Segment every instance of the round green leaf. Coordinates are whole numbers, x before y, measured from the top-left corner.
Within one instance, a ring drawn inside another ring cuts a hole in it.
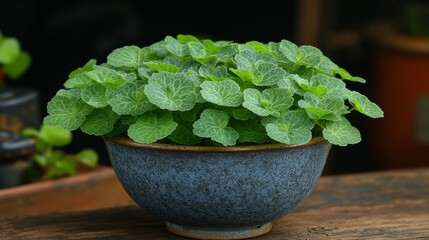
[[[335,122],[330,121],[326,123],[326,127],[323,131],[323,135],[325,139],[327,139],[330,143],[341,146],[346,146],[349,144],[355,144],[360,142],[361,140],[361,136],[359,130],[352,126],[348,120],[346,118],[342,117],[343,118],[339,121],[333,121]]]
[[[113,129],[114,125],[119,117],[116,113],[112,111],[110,107],[105,107],[107,108],[99,109],[94,109],[91,114],[87,116],[84,122],[81,127],[81,130],[86,133],[89,134],[93,135],[100,136],[110,133]]]
[[[254,78],[252,82],[256,85],[259,86],[270,86],[275,85],[280,81],[285,78],[286,78],[286,71],[275,64],[273,63],[261,60],[257,62],[256,63],[254,73],[255,78]]]
[[[31,58],[29,54],[25,52],[20,52],[12,61],[4,65],[3,69],[4,71],[10,78],[15,79],[20,77],[29,67],[31,63]]]
[[[85,73],[87,72],[83,72],[79,74],[75,74],[64,83],[64,86],[67,88],[79,88],[77,89],[83,88],[92,84],[93,82],[93,80]]]
[[[323,54],[319,49],[313,46],[305,45],[299,47],[296,53],[296,63],[299,65],[309,66],[310,67],[317,66],[320,62],[322,60]]]
[[[349,92],[346,88],[346,84],[341,80],[337,78],[328,76],[323,74],[316,74],[318,75],[314,75],[311,79],[311,82],[315,82],[316,83],[327,87],[327,93],[323,96],[327,98],[330,97],[342,98],[345,99],[349,96]]]
[[[137,116],[145,113],[150,110],[155,109],[155,107],[149,100],[145,93],[145,85],[134,82],[129,82],[120,86],[117,90],[113,98],[110,99],[109,102],[114,112],[120,115],[128,115],[128,114]]]
[[[307,91],[304,96],[304,100],[299,100],[298,103],[299,106],[307,111],[308,116],[312,119],[318,120],[321,119],[332,121],[336,121],[340,120],[343,114],[347,113],[347,108],[342,98],[334,96],[330,97],[319,98],[313,94]]]
[[[147,85],[144,90],[150,102],[156,105],[162,109],[166,109],[172,111],[186,111],[191,110],[194,106],[196,102],[198,96],[196,91],[197,87],[192,79],[183,73],[173,73],[164,72],[160,73],[156,73],[151,76]]]
[[[96,108],[102,108],[107,106],[108,104],[109,99],[106,95],[106,87],[102,86],[101,84],[95,83],[91,85],[84,88],[81,93],[81,99],[88,104]]]
[[[235,55],[235,60],[237,64],[237,68],[239,69],[248,70],[254,69],[253,68],[255,64],[259,59],[258,57],[258,53],[254,51],[248,50],[243,50],[245,51],[240,51],[239,54]]]
[[[186,44],[183,44],[181,43],[176,39],[170,36],[166,36],[164,40],[165,46],[166,49],[171,53],[176,56],[180,57],[184,57],[188,55],[189,55],[189,50]]]
[[[77,168],[76,163],[72,157],[68,155],[66,155],[58,159],[52,159],[48,160],[48,162],[52,162],[54,163],[48,174],[51,177],[57,177],[65,175],[76,175],[77,171]]]
[[[13,38],[4,38],[0,43],[0,63],[5,64],[12,62],[18,55],[20,51],[20,45],[17,39]]]
[[[90,167],[95,167],[97,164],[99,159],[98,155],[96,151],[92,149],[84,149],[82,150],[76,154],[76,156],[80,163]]]
[[[71,132],[62,128],[58,126],[51,126],[43,124],[42,124],[39,137],[44,141],[54,146],[60,147],[68,145],[72,140],[72,136]]]
[[[199,39],[194,36],[190,35],[178,34],[177,37],[177,39],[180,43],[185,44],[189,42],[199,42]]]
[[[74,97],[62,95],[57,95],[48,103],[47,108],[49,115],[44,118],[44,123],[53,126],[58,125],[65,129],[70,131],[75,130],[81,126],[85,120],[87,115],[88,115],[92,112],[93,108],[85,103],[77,97]]]
[[[227,126],[228,124],[228,114],[222,111],[211,109],[205,109],[201,114],[199,119],[193,124],[194,130],[193,128],[193,133],[198,136],[211,139],[225,146],[235,145],[239,135],[236,130],[231,127]]]
[[[265,89],[262,93],[255,89],[248,88],[244,92],[244,99],[243,106],[259,116],[266,116],[271,115],[276,116],[280,116],[281,112],[285,112],[288,108],[292,106],[294,100],[292,97],[292,93],[289,89],[281,88],[277,88]]]
[[[205,47],[202,43],[198,42],[188,42],[187,45],[188,45],[191,56],[195,59],[199,59],[203,58],[207,56],[207,50],[206,52]]]
[[[243,95],[240,89],[240,87],[235,81],[231,80],[226,80],[217,82],[211,81],[204,81],[201,85],[202,90],[201,91],[202,97],[209,102],[222,106],[237,107],[241,105],[243,101]]]
[[[150,68],[156,71],[157,72],[178,72],[179,70],[180,69],[176,66],[172,64],[165,63],[152,61],[147,61],[149,62],[144,62],[145,65]],[[141,68],[139,68],[139,71],[141,71]]]
[[[355,91],[350,91],[349,98],[348,96],[349,101],[353,106],[356,110],[363,114],[373,118],[380,118],[384,116],[384,113],[379,106],[372,102],[365,96]]]
[[[161,114],[159,116],[152,113],[146,113],[139,117],[136,123],[132,124],[128,130],[128,136],[137,142],[142,143],[152,143],[164,138],[170,135],[176,128],[178,124],[172,120],[173,118],[170,113]]]
[[[287,40],[282,40],[278,46],[281,53],[283,54],[284,58],[293,63],[297,62],[296,61],[296,57],[298,49],[298,46],[295,44]]]
[[[127,81],[126,76],[127,75],[123,75],[117,71],[116,70],[101,66],[96,66],[92,71],[88,72],[86,72],[87,76],[106,87],[115,87],[119,86],[125,82]]]
[[[307,143],[312,137],[311,129],[312,129],[314,125],[308,118],[305,111],[299,110],[295,110],[286,113],[283,117],[272,123],[268,123],[266,126],[266,130],[269,137],[279,142],[287,144],[300,144]]]
[[[144,57],[144,53],[141,48],[140,48],[136,46],[127,46],[120,48],[116,49],[111,53],[107,56],[107,63],[110,65],[117,67],[125,67],[137,69],[143,65]]]

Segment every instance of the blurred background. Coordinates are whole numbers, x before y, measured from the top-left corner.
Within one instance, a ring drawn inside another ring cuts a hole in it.
[[[245,1],[180,1],[98,0],[55,1],[39,0],[16,0],[10,1],[0,0],[0,31],[5,35],[16,37],[21,43],[22,48],[31,54],[33,60],[30,68],[21,79],[11,82],[10,85],[35,89],[39,92],[41,119],[46,115],[46,104],[62,86],[70,72],[86,63],[92,57],[100,63],[106,61],[106,57],[113,49],[126,45],[145,46],[163,39],[166,35],[191,34],[218,40],[232,40],[238,42],[254,40],[265,42],[287,39],[300,45],[305,44],[315,45],[337,64],[353,74],[367,79],[367,84],[349,83],[349,87],[361,92],[380,105],[385,112],[385,118],[374,120],[353,113],[350,120],[361,132],[363,141],[359,144],[345,147],[333,147],[325,171],[326,175],[379,170],[384,169],[418,167],[428,165],[429,153],[429,59],[429,45],[427,41],[429,33],[428,2],[424,1],[362,0],[358,1],[318,0],[260,1],[255,4]],[[86,147],[98,150],[101,164],[110,165],[102,138],[88,136],[75,131],[73,143],[69,147],[69,152]],[[409,37],[416,46],[412,45],[409,53],[405,42]],[[398,54],[406,54],[406,62],[402,63]]]

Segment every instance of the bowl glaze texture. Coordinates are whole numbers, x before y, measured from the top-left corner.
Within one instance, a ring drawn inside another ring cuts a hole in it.
[[[330,149],[331,144],[322,138],[313,138],[309,143],[302,145],[268,144],[264,145],[225,147],[208,147],[186,146],[163,144],[140,144],[123,137],[116,137],[105,140],[112,166],[118,178],[127,192],[138,205],[153,215],[160,217],[166,221],[168,229],[181,227],[197,229],[242,229],[264,226],[270,230],[272,221],[286,215],[297,207],[302,200],[309,194],[320,177]]]

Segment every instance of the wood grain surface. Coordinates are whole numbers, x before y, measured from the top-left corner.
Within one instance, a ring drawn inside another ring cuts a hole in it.
[[[0,219],[3,218],[40,215],[50,213],[93,210],[101,208],[124,206],[132,204],[133,202],[120,183],[111,167],[99,165],[97,167],[78,174],[74,176],[69,176],[57,179],[32,183],[10,188],[0,189]]]
[[[285,239],[429,239],[429,169],[414,169],[412,170],[401,170],[323,177],[319,181],[315,189],[305,201],[293,212],[274,222],[273,230],[269,233],[256,239],[276,240]],[[66,214],[56,214],[19,218],[0,219],[0,239],[158,239],[162,240],[173,239],[185,239],[167,232],[161,220],[151,216],[136,206],[121,207]]]

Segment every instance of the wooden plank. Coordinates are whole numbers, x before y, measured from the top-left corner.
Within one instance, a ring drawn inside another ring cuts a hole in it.
[[[38,215],[56,212],[65,212],[91,210],[102,208],[131,205],[133,202],[123,188],[111,167],[101,166],[81,173],[74,176],[69,176],[57,179],[38,182],[10,188],[0,189],[0,218]]]
[[[273,230],[269,233],[256,239],[278,240],[282,239],[406,239],[429,238],[429,169],[416,169],[418,170],[394,171],[325,177],[319,181],[315,189],[305,201],[292,213],[274,222]],[[59,214],[22,218],[12,218],[0,220],[0,238],[33,239],[163,239],[183,239],[167,232],[161,220],[151,216],[136,206],[122,207],[75,213]]]
[[[414,239],[420,237],[429,238],[429,169],[420,170],[394,171],[322,178],[308,199],[294,212],[279,221],[275,222],[271,236],[263,239],[280,239],[284,237],[296,239],[313,239],[330,238],[338,239]]]

